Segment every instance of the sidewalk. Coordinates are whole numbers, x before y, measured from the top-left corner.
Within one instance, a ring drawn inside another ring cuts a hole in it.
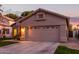
[[[75,39],[71,39],[73,40],[66,42],[68,43],[60,43],[61,46],[65,46],[69,48],[79,50],[79,41]]]

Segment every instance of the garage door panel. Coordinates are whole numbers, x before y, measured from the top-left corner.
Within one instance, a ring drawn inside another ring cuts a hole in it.
[[[58,41],[59,39],[59,33],[58,35],[59,31],[58,28],[53,28],[45,29],[41,28],[43,29],[31,29],[31,33],[29,35],[29,40],[40,41]]]

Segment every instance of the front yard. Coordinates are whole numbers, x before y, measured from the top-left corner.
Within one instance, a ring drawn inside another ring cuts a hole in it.
[[[43,48],[43,47],[45,47],[45,46],[50,46],[52,44],[47,42],[47,43],[38,42],[38,43],[37,42],[29,42],[29,41],[24,41],[22,43],[20,43],[20,45],[17,45],[17,46],[15,45],[14,46],[16,46],[16,47],[14,47],[14,49],[11,50],[14,50],[15,54],[16,52],[15,52],[15,49],[17,49],[17,51],[18,51],[18,49],[20,49],[22,51],[23,50],[23,52],[22,53],[32,53],[33,52],[33,53],[36,53],[34,51],[36,51]],[[65,46],[61,46],[60,44],[55,51],[54,54],[79,54],[79,50],[71,49]],[[6,46],[6,45],[14,44],[14,43],[18,43],[19,42],[13,41],[13,40],[0,40],[0,47],[2,47],[2,46]],[[30,51],[30,49],[32,48],[32,46],[35,46],[33,48],[37,47],[37,49],[35,50],[35,49],[31,49],[34,50],[34,51]],[[38,44],[40,43],[40,48]],[[26,47],[23,49],[21,47]],[[7,48],[5,49],[9,49],[10,47]],[[58,45],[54,43],[54,45]],[[19,53],[21,53],[20,50]],[[24,51],[27,51],[27,52],[24,52]],[[52,50],[51,52],[54,51]],[[41,44],[43,45],[41,46]],[[13,46],[11,46],[12,48]],[[19,48],[17,48],[19,46]],[[30,52],[28,52],[29,50]],[[9,53],[11,53],[10,51]],[[27,46],[28,46],[28,49]],[[31,45],[33,45],[31,46]],[[42,46],[44,46],[42,47]],[[30,44],[29,44],[30,43]],[[27,45],[26,44],[27,44]],[[3,49],[4,49],[4,48]],[[46,51],[47,52],[47,51]],[[18,53],[18,52],[17,53]]]
[[[1,40],[0,43],[0,47],[12,44],[16,43],[18,42],[11,41]]]
[[[79,50],[76,50],[68,48],[64,46],[58,46],[57,50],[56,48],[55,54],[79,54]]]

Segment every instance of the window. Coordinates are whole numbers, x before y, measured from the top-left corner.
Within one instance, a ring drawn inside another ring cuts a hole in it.
[[[45,16],[45,14],[43,13],[37,13],[36,16],[37,17],[34,21],[40,22],[45,21],[46,21]]]
[[[6,29],[6,34],[9,34],[9,29]]]
[[[5,34],[5,29],[3,29],[3,34]]]
[[[55,26],[51,26],[52,30]]]
[[[34,27],[30,26],[30,30],[31,29]]]
[[[34,25],[34,29],[37,29],[36,25],[35,27]]]
[[[30,29],[40,29],[40,26],[31,26]]]
[[[45,13],[37,13],[37,20],[41,19],[45,19]]]
[[[9,29],[3,29],[3,34],[9,34]]]
[[[47,26],[45,27],[48,29],[51,27]]]
[[[47,27],[46,26],[42,26],[43,29],[47,29]]]
[[[40,18],[44,18],[44,15],[42,14],[38,14],[39,19]]]

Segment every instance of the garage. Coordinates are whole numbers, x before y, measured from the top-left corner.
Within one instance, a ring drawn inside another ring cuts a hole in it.
[[[58,42],[59,40],[59,26],[49,25],[45,26],[47,25],[43,26],[31,26],[29,29],[29,40],[38,41],[53,41]]]

